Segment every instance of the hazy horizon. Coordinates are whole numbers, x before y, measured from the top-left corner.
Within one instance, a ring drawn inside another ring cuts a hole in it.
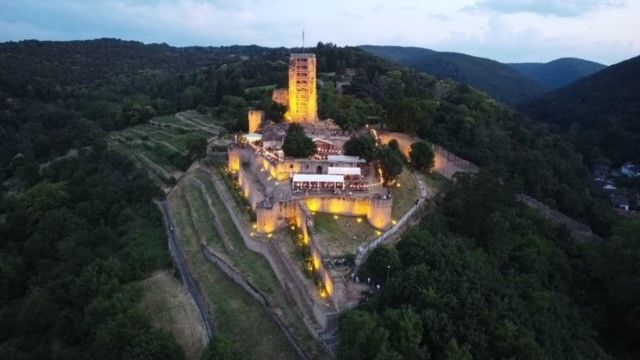
[[[547,0],[456,0],[445,3],[417,4],[408,0],[400,0],[392,4],[381,1],[356,0],[343,5],[337,0],[307,3],[302,6],[291,0],[272,1],[258,0],[142,0],[111,0],[97,3],[87,0],[54,0],[44,3],[34,0],[15,2],[1,0],[0,5],[0,41],[18,41],[30,39],[60,41],[114,38],[151,43],[165,43],[176,47],[201,46],[257,45],[268,47],[300,47],[303,27],[306,35],[306,46],[314,46],[318,41],[335,43],[340,46],[374,45],[412,46],[442,51],[457,52],[507,62],[544,62],[565,57],[581,58],[609,65],[640,55],[640,23],[634,19],[640,11],[640,0],[595,0],[558,2]]]

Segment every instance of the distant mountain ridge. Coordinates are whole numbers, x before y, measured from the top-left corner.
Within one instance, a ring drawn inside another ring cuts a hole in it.
[[[510,66],[493,60],[459,53],[434,51],[429,49],[414,47],[361,45],[360,48],[377,56],[411,67],[441,78],[448,78],[471,85],[510,105],[514,105],[543,94],[549,89],[524,75]]]
[[[582,59],[568,58],[557,59],[548,63],[521,63],[507,64],[489,59],[453,52],[441,52],[419,47],[385,46],[361,45],[360,48],[375,55],[425,72],[443,78],[450,78],[457,81],[467,83],[510,105],[522,104],[532,99],[605,68],[604,65]]]
[[[552,92],[532,101],[522,109],[534,119],[552,124],[562,130],[569,132],[580,151],[584,154],[588,162],[593,163],[603,156],[608,158],[616,165],[631,160],[640,161],[640,56],[610,66],[605,69],[577,81],[565,87]]]
[[[524,75],[542,84],[546,87],[552,89],[557,89],[568,85],[580,79],[606,68],[605,65],[595,62],[577,58],[561,58],[545,63],[509,63],[508,65],[515,69]]]

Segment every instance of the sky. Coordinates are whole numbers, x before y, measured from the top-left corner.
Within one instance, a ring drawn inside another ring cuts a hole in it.
[[[27,39],[52,40],[74,40],[106,37],[182,46],[258,45],[273,47],[299,47],[302,43],[302,28],[305,32],[305,45],[314,46],[318,41],[334,43],[341,46],[362,44],[416,46],[442,51],[455,51],[505,62],[544,62],[563,57],[578,57],[610,65],[640,54],[640,0],[449,0],[445,1],[407,0],[175,0],[0,0],[0,41],[17,41]]]

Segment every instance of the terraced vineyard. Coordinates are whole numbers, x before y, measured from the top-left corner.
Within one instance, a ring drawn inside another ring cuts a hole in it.
[[[186,158],[187,150],[186,145],[189,138],[195,136],[206,137],[211,145],[226,145],[230,140],[229,136],[225,134],[225,130],[217,121],[208,115],[203,115],[195,111],[191,110],[172,115],[153,118],[146,124],[142,124],[112,133],[110,137],[110,147],[126,155],[138,166],[146,171],[157,184],[166,191],[182,176],[189,164]]]
[[[215,244],[217,240],[214,236],[208,243],[213,247],[224,247],[224,253],[235,267],[239,269],[250,281],[264,293],[268,295],[270,303],[285,315],[288,326],[293,329],[296,336],[302,340],[306,353],[318,355],[322,353],[310,334],[297,310],[296,306],[286,293],[280,284],[268,261],[261,255],[247,248],[243,240],[213,184],[211,178],[211,172],[217,170],[200,168],[191,169],[188,176],[193,179],[186,190],[194,194],[196,198],[200,197],[201,201],[195,200],[192,204],[200,203],[201,209],[194,208],[193,213],[203,212],[205,216],[202,220],[211,224],[217,221],[224,234],[221,243]],[[217,230],[212,225],[213,231]]]
[[[193,190],[188,186],[183,187],[178,186],[171,192],[170,201],[179,233],[184,245],[186,256],[194,275],[197,279],[211,307],[217,334],[221,334],[231,340],[234,348],[242,358],[262,358],[265,354],[278,359],[295,359],[297,356],[276,324],[271,321],[262,307],[247,293],[230,279],[215,265],[208,261],[202,252],[198,242],[198,231],[203,224],[196,220],[187,199],[193,195],[187,194]]]
[[[206,138],[211,148],[224,147],[231,140],[216,120],[193,111],[188,111],[169,116],[157,117],[144,124],[125,129],[111,134],[110,143],[111,148],[121,152],[147,173],[166,193],[190,266],[210,305],[217,332],[229,338],[240,353],[241,358],[255,358],[265,354],[279,358],[297,358],[296,354],[280,328],[269,316],[264,308],[204,255],[198,243],[203,240],[212,251],[239,270],[250,282],[267,295],[270,305],[280,313],[288,326],[303,345],[304,352],[314,358],[325,358],[325,353],[312,337],[295,305],[283,289],[268,262],[263,256],[247,248],[212,183],[209,171],[196,165],[189,170],[185,159],[187,142],[190,136],[200,136]]]
[[[262,306],[232,281],[214,264],[207,261],[198,248],[198,241],[204,239],[206,243],[215,253],[240,270],[247,279],[269,297],[269,303],[278,309],[284,316],[288,325],[302,342],[306,353],[316,357],[322,357],[322,351],[309,333],[295,307],[279,283],[268,262],[260,255],[247,248],[220,199],[207,172],[193,167],[170,193],[169,200],[182,238],[196,276],[200,281],[204,291],[213,307],[213,315],[219,332],[229,337],[243,351],[247,358],[252,358],[258,354],[256,348],[260,348],[266,353],[273,354],[279,358],[289,358],[293,353],[282,332],[269,318]]]

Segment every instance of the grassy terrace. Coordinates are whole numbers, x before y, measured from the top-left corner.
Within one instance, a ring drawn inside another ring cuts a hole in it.
[[[266,293],[271,295],[278,294],[280,285],[267,260],[262,256],[252,251],[246,247],[242,238],[225,207],[218,195],[210,179],[205,175],[201,173],[195,176],[201,180],[206,190],[206,195],[210,198],[215,210],[220,216],[219,220],[224,230],[232,244],[235,250],[232,258],[236,266],[257,286]]]
[[[408,168],[404,167],[402,172],[397,181],[400,186],[391,188],[392,198],[393,196],[392,219],[394,220],[398,220],[410,209],[414,206],[415,202],[420,196],[420,190],[417,181],[416,175]]]
[[[206,332],[203,326],[195,303],[178,279],[166,270],[156,272],[156,273],[139,283],[142,293],[142,298],[139,305],[141,310],[151,319],[154,326],[172,333],[185,352],[187,360],[198,360],[207,343]]]
[[[179,232],[191,267],[211,305],[219,333],[229,338],[242,358],[262,358],[266,356],[276,359],[295,359],[297,356],[276,324],[269,319],[268,315],[258,302],[232,281],[220,270],[206,259],[202,253],[198,244],[196,232],[192,222],[189,207],[182,193],[183,189],[179,187],[170,194],[172,207]]]
[[[198,229],[206,239],[208,245],[212,247],[217,253],[225,256],[228,258],[229,254],[220,236],[215,227],[213,220],[213,215],[209,210],[208,205],[201,191],[196,187],[188,186],[183,189],[183,195],[190,208],[190,214],[193,219],[198,225]]]
[[[218,135],[222,130],[216,120],[207,115],[203,115],[193,111],[188,111],[169,116],[165,116],[153,118],[146,124],[142,124],[112,133],[111,138],[112,148],[124,154],[130,158],[139,166],[152,174],[152,179],[163,188],[172,183],[171,178],[177,179],[182,173],[187,164],[185,158],[187,141],[189,137],[197,135],[207,138]]]
[[[219,196],[208,174],[198,171],[193,175],[201,181],[212,204],[220,217],[220,222],[234,249],[229,255],[235,266],[241,271],[261,290],[269,296],[272,304],[277,307],[286,315],[289,324],[303,341],[307,347],[308,352],[320,355],[321,351],[309,333],[296,309],[296,305],[290,301],[267,260],[263,256],[248,249]],[[214,216],[209,212],[209,216]]]
[[[160,185],[167,183],[172,175],[172,169],[168,169],[164,166],[157,163],[146,157],[143,153],[138,151],[134,148],[125,143],[117,143],[119,144],[112,145],[111,148],[123,154],[133,161],[137,166],[146,171],[153,181]]]
[[[449,180],[442,175],[433,171],[429,172],[424,175],[424,177],[426,184],[431,191],[437,191],[442,188],[450,182]]]
[[[313,232],[314,236],[320,237],[323,239],[328,251],[331,255],[354,254],[358,246],[371,240],[378,236],[376,231],[368,222],[364,216],[360,217],[341,216],[322,213],[317,213],[314,217],[314,227]]]

